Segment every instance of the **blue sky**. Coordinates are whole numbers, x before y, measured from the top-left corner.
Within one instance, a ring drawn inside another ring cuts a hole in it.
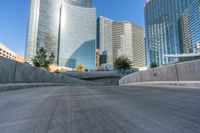
[[[9,48],[23,56],[24,56],[27,26],[29,5],[28,0],[1,0],[0,9],[0,42],[5,44]],[[128,20],[133,22],[139,25],[144,26],[144,5],[146,1],[147,0],[94,0],[94,5],[97,9],[97,16],[105,16],[112,19],[117,20]]]

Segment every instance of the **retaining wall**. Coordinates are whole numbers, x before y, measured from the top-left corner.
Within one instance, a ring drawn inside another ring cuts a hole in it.
[[[110,71],[98,71],[94,72],[86,72],[82,73],[74,72],[69,72],[63,73],[66,75],[70,77],[76,78],[84,80],[89,81],[100,83],[103,83],[101,84],[108,86],[113,85],[117,86],[115,85],[119,85],[119,80],[121,77],[121,76],[118,72],[112,71],[114,72]]]
[[[0,84],[9,83],[63,83],[73,85],[73,84],[82,85],[94,85],[94,83],[66,76],[61,74],[51,73],[47,71],[34,67],[28,64],[25,64],[8,59],[0,56]],[[96,86],[96,83],[95,84]]]
[[[200,81],[200,60],[196,60],[194,61],[193,61],[182,63],[175,64],[162,67],[149,69],[145,71],[142,71],[128,75],[120,79],[119,84],[122,85],[132,83],[146,82],[157,81]]]

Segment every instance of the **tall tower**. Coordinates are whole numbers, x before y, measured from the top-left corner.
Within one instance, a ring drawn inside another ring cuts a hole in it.
[[[39,12],[40,0],[33,0],[29,1],[30,3],[29,16],[28,27],[26,39],[26,43],[25,56],[27,62],[31,63],[34,56],[36,52],[37,42],[37,38],[38,26],[39,16]]]
[[[112,34],[113,52],[113,56],[114,62],[118,57],[123,56],[125,56],[129,58],[132,62],[133,60],[132,66],[135,68],[145,68],[146,66],[146,55],[145,50],[144,33],[144,29],[141,27],[131,22],[127,21],[113,21],[112,30]]]
[[[27,61],[27,62],[32,63],[32,59],[33,59],[36,53],[36,51],[42,47],[44,47],[48,54],[49,55],[53,52],[57,60],[58,37],[60,16],[60,12],[61,4],[62,0],[30,0],[30,10],[28,28],[27,35],[26,50],[25,57]]]
[[[59,52],[59,59],[58,63],[62,66],[66,66],[71,68],[75,68],[77,64],[83,64],[88,69],[95,69],[96,67],[96,9],[92,7],[92,0],[67,0],[62,4],[61,15],[60,35]]]
[[[97,25],[98,29],[97,34],[97,46],[100,50],[100,55],[101,53],[100,59],[100,63],[103,64],[113,64],[113,53],[112,36],[112,26],[113,20],[106,18],[107,17],[100,16],[97,21]]]
[[[195,52],[194,48],[200,41],[200,9],[199,11],[200,5],[200,0],[148,0],[144,8],[145,14],[146,43],[148,50],[148,55],[150,60],[149,64],[156,64],[160,66],[176,62],[176,58],[171,58],[167,55],[173,55],[190,54]]]
[[[27,61],[32,64],[32,60],[36,53],[37,49],[44,47],[49,56],[53,52],[56,57],[55,63],[59,65],[68,67],[75,68],[77,64],[83,64],[86,68],[90,69],[94,69],[96,66],[95,49],[96,51],[96,10],[93,6],[93,0],[30,0],[30,11],[28,29],[27,36],[26,53],[25,53]]]

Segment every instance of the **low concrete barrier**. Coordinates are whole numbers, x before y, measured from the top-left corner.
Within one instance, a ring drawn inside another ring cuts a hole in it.
[[[86,72],[82,73],[74,72],[70,72],[62,73],[70,77],[77,78],[82,80],[95,82],[98,83],[102,83],[104,85],[108,86],[113,85],[118,86],[119,84],[119,80],[121,77],[121,76],[118,72],[114,71],[110,72],[112,71],[105,71],[107,72],[101,71],[98,71],[94,72]]]
[[[145,71],[137,72],[126,76],[120,79],[119,84],[122,85],[133,83],[147,82],[158,81],[200,81],[200,60],[196,60],[194,61],[193,61],[182,63],[175,64],[162,67],[149,69]]]
[[[178,77],[180,81],[200,81],[200,60],[198,60],[194,61],[188,62],[177,64],[177,67]]]
[[[34,67],[30,66],[32,65],[25,64],[8,59],[0,56],[0,84],[11,83],[62,83],[72,85],[97,85],[99,84],[100,86],[100,83],[95,83],[78,79],[70,77],[65,75],[53,73]]]
[[[68,84],[52,83],[20,83],[14,84],[10,83],[12,84],[0,84],[0,92],[5,91],[19,90],[26,89],[34,88],[45,87],[60,86],[65,86],[67,85],[68,87]]]
[[[42,70],[31,66],[27,64],[17,63],[16,62],[15,78],[13,82],[16,83],[25,83],[23,82],[30,83],[42,83],[44,80],[44,76],[46,76],[45,72]],[[52,81],[51,79],[50,81]]]

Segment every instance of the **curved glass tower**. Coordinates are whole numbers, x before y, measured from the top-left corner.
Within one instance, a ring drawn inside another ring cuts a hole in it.
[[[95,54],[96,48],[96,10],[93,6],[93,0],[30,0],[30,11],[28,28],[27,37],[26,52],[26,56],[27,62],[32,63],[32,60],[36,53],[36,50],[42,47],[46,50],[49,56],[53,52],[56,57],[55,63],[61,66],[65,66],[71,68],[75,68],[77,64],[83,64],[86,68],[91,69],[96,69],[96,52]]]
[[[65,2],[71,5],[77,6],[80,7],[85,7],[92,8],[93,6],[93,0],[65,0]]]
[[[61,15],[60,35],[59,52],[59,60],[58,62],[61,66],[65,66],[71,68],[75,68],[77,64],[81,64],[85,65],[86,68],[90,69],[94,69],[96,66],[96,16],[96,12],[95,8],[92,8],[92,0],[67,0],[62,4]]]

